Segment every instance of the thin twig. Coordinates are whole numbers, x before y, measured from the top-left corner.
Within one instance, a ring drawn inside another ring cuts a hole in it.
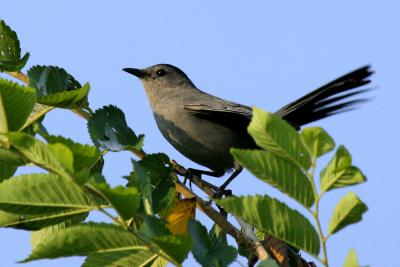
[[[89,112],[81,108],[77,108],[75,109],[71,109],[71,111],[79,116],[84,119],[89,120],[92,116],[93,115]]]
[[[319,217],[319,205],[320,197],[317,191],[314,179],[314,177],[316,166],[316,161],[314,158],[312,161],[311,171],[309,175],[309,177],[311,184],[315,200],[315,210],[311,213],[315,221],[317,226],[317,230],[322,244],[323,258],[322,260],[318,257],[315,258],[320,261],[324,266],[329,267],[328,255],[327,254],[326,242],[327,238],[324,236]]]
[[[27,76],[23,73],[19,71],[17,72],[5,72],[9,75],[21,81],[26,84],[30,83],[29,82],[29,80]]]
[[[202,211],[228,234],[234,238],[238,244],[242,244],[247,247],[251,247],[255,249],[259,260],[267,259],[269,256],[263,245],[257,240],[253,240],[247,236],[233,225],[221,214],[213,208],[209,203],[204,201],[180,182],[176,182],[176,190],[185,196],[189,198],[195,197],[198,208]],[[197,176],[193,176],[191,181],[211,198],[213,197],[218,187],[201,179]],[[92,117],[92,113],[90,109],[86,110],[79,108],[70,110],[84,119],[88,120]],[[23,72],[6,72],[11,76],[29,85],[29,79]],[[175,162],[173,161],[174,168],[178,174],[183,175],[187,172],[187,170]],[[131,152],[141,159],[147,154],[142,150],[139,151],[133,150]],[[99,210],[107,216],[114,220],[116,220],[113,216],[101,207]],[[25,127],[29,125],[51,110],[50,107],[45,113],[38,116],[30,121],[31,122],[23,127]],[[126,222],[123,226],[126,226]]]
[[[260,242],[252,240],[249,238],[242,232],[234,226],[221,214],[213,208],[211,206],[208,202],[203,201],[200,197],[193,193],[193,192],[180,182],[178,181],[176,184],[176,190],[183,195],[188,198],[196,198],[196,203],[198,208],[202,211],[212,220],[223,229],[226,233],[230,235],[235,239],[238,244],[242,244],[247,247],[250,247],[256,250],[257,255],[260,260],[268,259],[268,254]]]

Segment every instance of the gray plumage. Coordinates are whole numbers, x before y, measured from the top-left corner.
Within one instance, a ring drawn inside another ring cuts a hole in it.
[[[159,64],[143,69],[126,68],[125,71],[138,77],[142,82],[146,92],[158,127],[165,138],[172,145],[182,154],[191,160],[210,169],[218,175],[224,174],[226,170],[234,168],[235,164],[229,151],[231,147],[244,148],[253,148],[257,147],[247,132],[247,128],[252,116],[252,111],[250,107],[242,105],[213,96],[198,89],[187,76],[186,74],[176,67],[166,64]],[[367,89],[353,90],[368,83],[368,78],[372,73],[367,66],[350,73],[330,83],[285,106],[275,113],[297,128],[304,124],[327,117],[352,108],[356,104],[362,102],[364,98],[345,102],[348,98],[363,93]]]

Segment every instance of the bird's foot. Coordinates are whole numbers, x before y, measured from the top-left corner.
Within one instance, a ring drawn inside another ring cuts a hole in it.
[[[232,194],[232,190],[223,188],[219,187],[221,188],[218,188],[218,189],[213,196],[213,198],[219,199],[223,197],[224,196],[231,196]]]
[[[198,176],[201,180],[201,172],[200,174],[197,170],[190,168],[189,167],[186,171],[185,175],[184,176],[183,184],[186,185],[186,183],[189,179],[189,187],[191,191],[192,189],[192,179],[194,175]]]

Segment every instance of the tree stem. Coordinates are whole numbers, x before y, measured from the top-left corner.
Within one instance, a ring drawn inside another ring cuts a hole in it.
[[[314,179],[314,177],[316,166],[316,158],[312,158],[312,167],[311,172],[309,176],[313,191],[315,200],[315,211],[309,210],[311,213],[315,221],[317,226],[317,230],[322,244],[323,256],[323,260],[318,257],[317,258],[318,260],[327,267],[329,267],[326,244],[326,239],[323,233],[319,217],[319,205],[320,197],[317,191]]]

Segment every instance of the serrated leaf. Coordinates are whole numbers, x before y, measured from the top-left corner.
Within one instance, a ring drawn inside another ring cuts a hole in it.
[[[171,210],[174,206],[177,200],[176,193],[175,184],[171,175],[174,172],[170,164],[170,161],[167,155],[159,153],[160,154],[146,154],[143,158],[137,162],[143,170],[148,176],[150,180],[152,192],[152,206],[154,213],[158,213],[161,218],[165,218],[165,216],[169,214]],[[134,171],[129,174],[131,175],[124,177],[129,180],[128,185],[138,186],[137,179],[137,175]]]
[[[167,235],[165,236],[153,237],[152,240],[155,244],[163,250],[166,254],[179,263],[182,263],[187,257],[190,251],[190,249],[192,245],[192,241],[190,237],[191,236],[183,236]]]
[[[310,150],[314,158],[317,158],[333,150],[335,146],[334,140],[332,138],[325,130],[320,127],[311,127],[307,128],[303,128],[300,134],[303,141],[308,147]]]
[[[22,261],[23,262],[46,258],[54,258],[78,255],[89,255],[97,253],[122,252],[134,252],[140,250],[148,250],[148,247],[137,237],[131,232],[127,231],[120,227],[115,225],[102,223],[86,223],[84,224],[74,225],[54,234],[49,236],[40,242],[32,251],[29,257]]]
[[[31,136],[30,135],[18,132],[14,132],[10,133],[7,133],[7,137],[8,137],[12,145],[18,150],[27,158],[39,166],[45,169],[60,175],[61,176],[72,180],[73,179],[66,169],[59,160],[59,156],[71,157],[72,153],[67,155],[60,155],[56,156],[48,147],[46,144]],[[63,150],[67,150],[66,146]],[[72,161],[72,159],[68,159],[68,161]]]
[[[107,199],[115,209],[121,217],[125,220],[132,218],[139,206],[140,202],[140,195],[139,190],[135,187],[128,187],[118,186],[112,189],[111,189],[109,185],[105,183],[96,184],[96,188],[102,192]]]
[[[73,162],[73,170],[80,170],[85,168],[92,169],[99,160],[101,155],[101,153],[96,147],[84,144],[77,143],[68,138],[61,136],[43,135],[47,142],[51,144],[60,143],[68,147],[73,154],[74,161]]]
[[[18,167],[18,166],[6,163],[0,160],[0,182],[13,176],[16,171]]]
[[[49,95],[60,92],[76,90],[82,87],[80,83],[71,75],[62,68],[54,66],[41,66],[37,65],[32,67],[28,70],[27,74],[29,78],[29,85],[34,88],[36,88],[39,97]]]
[[[57,107],[62,108],[84,107],[88,105],[87,104],[86,100],[90,91],[90,87],[89,83],[85,83],[83,87],[69,91],[65,91],[54,93],[47,95],[37,97],[37,102],[44,105]]]
[[[21,129],[27,119],[29,115],[32,111],[36,100],[36,96],[35,91],[31,88],[25,87],[13,82],[0,78],[0,133],[11,131],[17,131]]]
[[[141,168],[146,172],[150,179],[152,185],[157,186],[161,182],[165,180],[169,180],[173,183],[170,177],[170,175],[173,170],[170,164],[170,160],[166,154],[160,153],[154,154],[147,154],[141,159],[138,162]],[[128,179],[134,178],[133,175],[130,177]]]
[[[366,181],[366,178],[361,171],[356,167],[351,165],[352,161],[351,156],[347,149],[341,144],[337,150],[334,156],[325,168],[321,172],[321,182],[320,186],[321,190],[321,194],[324,192],[334,189],[362,183]]]
[[[222,243],[213,244],[213,243],[209,236],[205,227],[200,223],[192,219],[189,224],[189,229],[190,235],[193,240],[192,252],[195,259],[204,267],[223,266],[227,266],[235,260],[237,256],[237,252],[235,248]]]
[[[2,20],[0,20],[0,71],[18,71],[22,69],[25,65],[29,57],[29,53],[27,53],[20,59],[21,54],[20,43],[18,39],[17,34]]]
[[[54,174],[38,173],[40,174],[30,174],[17,176],[0,183],[0,209],[6,211],[21,214],[36,214],[54,212],[71,208],[89,211],[98,208],[98,204],[92,199],[90,195],[86,193],[77,185],[73,182]]]
[[[37,123],[43,120],[45,115],[49,112],[55,108],[56,107],[47,106],[36,103],[33,108],[33,110],[22,128],[24,132],[29,133],[33,135],[40,131],[41,132],[46,132],[44,127],[41,123]]]
[[[329,235],[337,232],[347,226],[358,222],[362,220],[362,214],[368,210],[368,207],[359,199],[355,193],[350,192],[340,200],[337,204],[332,214],[328,228],[328,233]]]
[[[267,196],[263,196],[255,195],[257,196],[235,197],[231,197],[215,201],[229,212],[257,228],[295,247],[303,250],[313,255],[318,255],[320,250],[320,241],[317,232],[307,218],[305,217],[297,211],[290,208],[285,204],[273,198]]]
[[[159,219],[155,217],[150,217],[146,216],[144,222],[140,230],[140,232],[144,237],[157,246],[162,249],[164,253],[176,261],[176,262],[181,263],[185,260],[190,250],[192,243],[190,236],[178,235],[171,235],[164,222]]]
[[[82,267],[120,267],[127,266],[148,267],[152,267],[156,260],[160,258],[157,254],[150,251],[144,250],[136,250],[138,251],[126,252],[117,252],[89,255],[86,259]]]
[[[98,147],[106,148],[112,151],[131,150],[140,151],[143,145],[144,135],[136,136],[132,129],[127,126],[124,113],[120,109],[115,106],[109,105],[97,110],[93,115],[91,119],[88,120],[88,130],[93,143]]]
[[[311,156],[307,148],[304,146],[299,134],[292,126],[278,116],[254,107],[252,119],[248,127],[248,131],[255,141],[257,145],[277,156],[282,157],[301,167],[306,171],[311,165]]]
[[[278,263],[274,260],[270,258],[269,259],[263,260],[258,263],[256,267],[279,267]]]
[[[153,189],[152,193],[153,211],[157,214],[159,214],[160,218],[166,218],[167,215],[170,214],[171,210],[175,207],[176,203],[178,200],[178,195],[176,191],[175,185],[168,180],[166,179],[157,184],[157,186]]]
[[[71,173],[75,172],[74,171],[74,160],[72,151],[66,146],[64,144],[60,143],[55,143],[53,144],[48,144],[47,146],[49,150],[54,156],[61,165],[64,168]]]
[[[260,150],[231,149],[231,152],[235,159],[239,164],[247,169],[254,175],[261,180],[267,183],[293,198],[306,207],[312,206],[314,202],[314,195],[310,181],[303,171],[297,166],[283,158],[275,156],[268,151]]]
[[[139,189],[141,193],[143,204],[144,209],[147,215],[153,215],[152,204],[152,194],[151,190],[152,190],[149,176],[144,171],[137,161],[132,160],[137,179],[136,181]]]
[[[351,249],[348,254],[344,263],[343,267],[359,267],[358,259],[356,253],[353,249]]]
[[[73,208],[67,208],[45,213],[35,214],[21,214],[2,211],[0,209],[0,227],[7,227],[34,231],[39,230],[45,227],[51,226],[76,217],[86,217],[88,213],[88,209],[86,208],[81,209]]]
[[[214,224],[210,230],[208,234],[211,241],[214,247],[220,243],[224,245],[228,245],[227,241],[227,237],[225,232],[223,231],[221,227],[216,224]]]
[[[171,233],[176,235],[183,234],[188,234],[188,226],[189,220],[195,218],[196,203],[196,199],[194,198],[192,199],[183,199],[178,202],[174,208],[167,218],[167,227]]]
[[[50,235],[59,232],[72,225],[80,223],[87,217],[85,213],[84,215],[76,216],[62,222],[36,231],[32,231],[30,241],[32,249],[34,249],[39,243]]]
[[[21,156],[17,154],[15,150],[11,149],[5,149],[0,147],[0,161],[10,165],[19,166],[24,165],[27,163]]]

